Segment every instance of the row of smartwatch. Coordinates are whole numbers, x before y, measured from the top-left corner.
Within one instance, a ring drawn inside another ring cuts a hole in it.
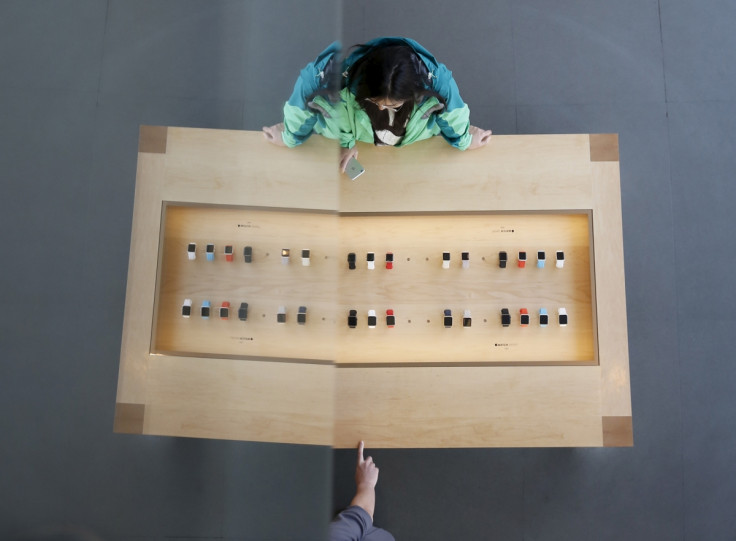
[[[221,319],[226,320],[230,318],[231,303],[225,300],[220,306],[215,308],[217,316]],[[200,316],[204,319],[209,319],[213,308],[209,300],[204,300],[200,307]],[[526,308],[520,308],[519,313],[519,325],[524,328],[530,325],[530,314]],[[183,303],[181,310],[182,317],[190,319],[192,312],[192,299],[186,298]],[[503,308],[500,313],[502,327],[511,327],[512,319],[509,309]],[[549,315],[546,308],[539,308],[538,322],[541,327],[549,325]],[[557,319],[559,326],[566,326],[568,322],[568,317],[565,307],[557,309]],[[443,326],[450,329],[453,325],[453,317],[451,309],[444,309],[443,314]],[[248,316],[248,302],[242,302],[237,311],[237,317],[242,321],[246,321]],[[357,310],[351,309],[348,314],[348,326],[355,329],[358,325],[358,317]],[[376,310],[369,310],[367,316],[367,323],[369,328],[375,328],[377,324]],[[386,325],[392,329],[396,323],[395,315],[393,309],[387,309],[386,314]],[[297,315],[297,323],[306,324],[307,307],[300,305]],[[462,327],[472,327],[471,311],[466,309],[463,314]],[[277,323],[286,323],[286,310],[285,306],[279,306],[277,313]]]
[[[565,252],[560,250],[555,252],[555,268],[563,268],[565,261]],[[215,261],[215,245],[210,243],[205,246],[205,255],[207,261]],[[226,245],[223,250],[223,255],[226,261],[230,262],[234,261],[234,249],[232,245]],[[525,268],[527,260],[527,251],[518,251],[516,263],[519,268]],[[310,249],[301,249],[301,262],[303,266],[310,266],[311,258]],[[376,256],[374,252],[367,252],[366,257],[366,265],[369,270],[375,269]],[[243,250],[244,263],[249,263],[253,262],[253,250],[251,246],[245,246]],[[544,269],[546,262],[546,251],[537,251],[536,266]],[[508,252],[500,251],[498,255],[498,264],[500,268],[506,268],[508,261]],[[451,253],[446,251],[442,253],[442,266],[445,270],[451,267]],[[470,268],[470,252],[461,252],[461,268]],[[347,255],[348,268],[352,270],[356,269],[357,261],[356,254],[352,252]],[[385,257],[385,269],[392,269],[394,264],[394,256],[393,252],[386,252]],[[196,243],[189,243],[187,249],[188,260],[196,260]],[[281,250],[281,262],[287,265],[290,261],[291,249],[285,248]]]
[[[521,308],[519,312],[519,323],[521,327],[526,327],[530,325],[530,314],[526,308]],[[539,308],[538,319],[539,326],[544,327],[549,326],[549,315],[546,308]],[[503,327],[509,327],[512,323],[512,318],[509,309],[503,308],[500,313],[501,317],[501,323]],[[557,312],[557,319],[559,326],[567,326],[568,322],[568,317],[565,307],[560,307]],[[453,315],[451,309],[445,309],[443,312],[443,324],[445,328],[449,328],[453,327]],[[358,325],[358,315],[357,310],[349,310],[348,317],[348,328],[356,328]],[[367,319],[367,324],[369,328],[375,328],[377,324],[377,316],[375,310],[368,310]],[[393,328],[396,323],[394,311],[390,309],[386,311],[386,327]],[[465,309],[463,313],[462,322],[463,327],[472,327],[472,318],[470,310]]]
[[[204,300],[200,306],[200,315],[202,319],[209,319],[214,308],[216,316],[224,320],[230,319],[231,306],[230,302],[225,301],[218,307],[213,307],[209,300]],[[185,318],[190,318],[192,313],[192,300],[188,298],[184,300],[181,309],[181,315]],[[247,321],[248,315],[248,302],[242,302],[237,310],[237,317],[242,321]],[[297,314],[297,323],[302,324],[306,324],[307,309],[306,306],[299,306]],[[277,323],[286,323],[286,306],[279,306],[277,313]]]
[[[205,257],[207,261],[214,261],[216,252],[215,244],[209,242],[205,247]],[[234,261],[234,248],[232,244],[224,246],[222,254],[226,261],[230,262]],[[253,250],[252,246],[245,246],[243,250],[243,258],[245,263],[252,263],[253,259]],[[303,266],[310,266],[311,260],[310,249],[301,249],[301,261]],[[187,248],[187,255],[189,260],[195,260],[197,252],[197,243],[188,243]],[[290,262],[291,250],[287,248],[281,249],[281,257],[282,263],[287,264]]]
[[[565,252],[560,250],[555,252],[555,264],[556,268],[563,268],[565,261]],[[527,251],[519,251],[517,257],[516,263],[519,268],[525,268],[527,260]],[[366,265],[369,270],[375,269],[376,256],[374,252],[368,252],[366,255]],[[539,268],[544,268],[546,263],[546,252],[541,250],[537,252],[536,266]],[[498,253],[498,264],[500,268],[506,268],[508,261],[508,254],[505,250]],[[449,269],[451,266],[452,257],[450,252],[442,252],[442,268]],[[356,269],[357,263],[356,254],[352,252],[347,255],[348,268],[352,270]],[[385,269],[392,269],[394,264],[394,255],[391,251],[385,254]],[[461,252],[461,266],[466,269],[470,267],[470,252]]]

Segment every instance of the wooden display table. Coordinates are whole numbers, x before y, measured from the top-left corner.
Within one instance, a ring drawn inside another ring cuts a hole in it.
[[[608,135],[495,136],[488,147],[461,153],[438,138],[401,149],[361,145],[359,159],[367,171],[355,182],[336,172],[337,148],[317,135],[296,150],[268,145],[259,132],[243,132],[142,126],[115,426],[117,432],[313,444],[353,447],[360,438],[375,447],[613,446],[633,445],[629,383],[617,136]]]

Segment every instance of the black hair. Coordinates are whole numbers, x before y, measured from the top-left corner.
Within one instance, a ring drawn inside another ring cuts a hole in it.
[[[355,46],[362,55],[348,70],[346,85],[354,95],[358,104],[368,115],[374,129],[388,129],[397,136],[404,136],[406,123],[416,104],[420,104],[431,96],[436,97],[442,105],[447,106],[443,97],[432,89],[426,67],[411,47],[405,44],[389,44],[370,46],[362,44]],[[368,99],[387,98],[393,101],[401,101],[405,104],[396,112],[393,125],[389,127],[389,113],[385,110],[381,110]]]

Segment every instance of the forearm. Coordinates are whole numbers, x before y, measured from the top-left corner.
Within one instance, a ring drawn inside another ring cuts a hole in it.
[[[355,495],[351,502],[351,506],[358,506],[365,510],[370,516],[372,521],[375,508],[375,488],[372,486],[364,484],[365,485],[359,485]]]

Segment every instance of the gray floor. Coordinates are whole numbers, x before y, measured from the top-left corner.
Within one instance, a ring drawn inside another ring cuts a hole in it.
[[[327,448],[115,435],[111,433],[125,291],[139,123],[253,130],[277,120],[299,68],[340,34],[348,45],[383,34],[415,37],[452,69],[476,124],[503,133],[619,132],[635,445],[632,449],[379,450],[371,453],[381,468],[376,520],[402,540],[736,539],[736,397],[736,367],[731,340],[736,329],[734,282],[736,171],[736,4],[730,0],[622,0],[617,2],[560,0],[359,1],[111,0],[0,0],[0,228],[4,250],[0,304],[0,539],[24,533],[36,539],[65,525],[113,541],[191,539],[294,540],[321,539],[330,514],[350,501],[354,454]]]

